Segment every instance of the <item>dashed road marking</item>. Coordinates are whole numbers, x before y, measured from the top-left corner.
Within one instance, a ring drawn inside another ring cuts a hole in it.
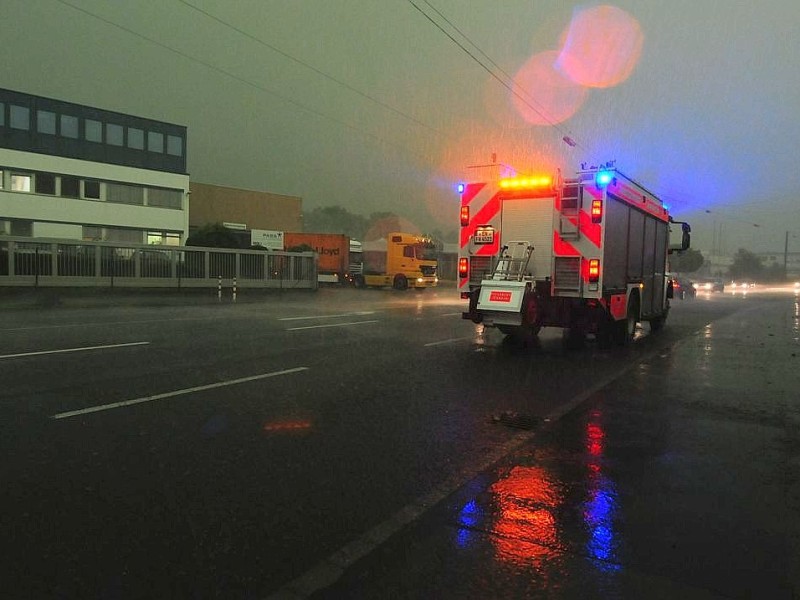
[[[298,367],[294,368],[251,376],[205,385],[191,387],[155,395],[90,407],[82,409],[60,413],[51,416],[51,418],[57,420],[91,413],[104,411],[173,397],[181,395],[250,382],[273,377],[305,371],[310,367]]]
[[[369,320],[365,321],[351,322],[328,324],[325,324],[299,327],[287,328],[286,331],[294,331],[314,329],[325,328],[340,327],[365,324],[378,323],[378,320]]]
[[[42,351],[20,353],[4,355],[0,355],[0,359],[5,359],[43,355],[87,351],[137,346],[146,345],[150,344],[149,340],[148,341],[135,342],[116,344],[84,347],[61,349]]]

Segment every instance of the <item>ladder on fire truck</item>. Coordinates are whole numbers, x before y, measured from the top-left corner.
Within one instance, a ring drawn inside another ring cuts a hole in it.
[[[530,260],[534,250],[533,245],[526,241],[510,241],[508,245],[503,247],[500,257],[490,279],[497,281],[498,280],[510,281],[509,280],[521,281],[526,277],[533,275],[527,271]]]

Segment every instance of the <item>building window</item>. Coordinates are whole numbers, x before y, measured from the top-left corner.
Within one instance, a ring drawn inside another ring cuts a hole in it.
[[[97,226],[83,226],[82,239],[88,241],[102,241],[102,228]]]
[[[167,140],[167,154],[175,156],[179,156],[179,157],[183,155],[183,140],[180,136],[168,135]]]
[[[102,122],[91,119],[85,119],[84,124],[84,138],[88,141],[93,142],[102,143]]]
[[[61,185],[60,194],[62,197],[79,198],[80,194],[80,180],[78,177],[70,176],[61,176]]]
[[[104,240],[108,241],[128,243],[134,243],[141,244],[143,240],[143,230],[106,227],[104,230]]]
[[[50,111],[38,110],[37,113],[37,131],[40,133],[55,135],[56,131],[56,114]]]
[[[32,178],[30,174],[16,173],[11,173],[11,190],[19,192],[31,192],[31,182]]]
[[[42,172],[38,172],[35,176],[35,192],[38,194],[55,195],[56,189],[55,190],[56,177],[54,174]]]
[[[141,129],[129,127],[127,132],[128,134],[127,144],[129,148],[141,150],[145,149],[144,148],[144,131]]]
[[[78,139],[78,126],[79,124],[77,116],[67,115],[60,115],[60,132],[61,136],[74,139]]]
[[[121,125],[113,124],[106,124],[106,141],[109,145],[118,146],[123,146],[123,128]]]
[[[10,126],[15,129],[26,130],[30,129],[30,108],[11,104],[10,107]]]
[[[83,190],[83,197],[89,199],[100,199],[100,182],[95,180],[84,180],[83,183],[84,192]]]
[[[144,196],[142,187],[115,183],[106,183],[106,201],[117,203],[137,205],[143,205]]]
[[[157,245],[180,246],[181,233],[171,232],[148,231],[146,235],[146,243],[149,245]]]
[[[164,153],[164,136],[162,133],[149,131],[148,134],[148,151],[153,152],[160,153]]]
[[[5,103],[0,102],[0,126],[5,126]]]
[[[32,237],[33,233],[33,222],[28,220],[12,219],[10,221],[10,236],[28,237]]]
[[[147,192],[148,196],[148,206],[167,208],[180,209],[182,208],[182,203],[183,191],[159,188],[148,188]]]
[[[0,189],[2,189],[5,187],[4,178],[4,173],[1,169],[0,172]]]

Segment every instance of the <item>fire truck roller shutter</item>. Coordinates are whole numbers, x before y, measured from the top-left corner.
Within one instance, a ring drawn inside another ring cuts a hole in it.
[[[552,227],[554,198],[537,198],[507,199],[503,201],[500,230],[501,234],[501,245],[514,240],[524,240],[530,243],[534,248],[532,257],[528,264],[528,271],[533,273],[536,278],[543,278],[551,274],[551,261],[553,241]]]

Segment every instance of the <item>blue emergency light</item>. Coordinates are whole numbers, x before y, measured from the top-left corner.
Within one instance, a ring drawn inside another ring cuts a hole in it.
[[[457,185],[457,189],[459,194],[463,194],[463,193],[465,189],[465,185],[464,183],[460,183]]]
[[[596,178],[596,183],[598,187],[604,187],[608,185],[613,179],[613,173],[609,171],[598,171]]]

